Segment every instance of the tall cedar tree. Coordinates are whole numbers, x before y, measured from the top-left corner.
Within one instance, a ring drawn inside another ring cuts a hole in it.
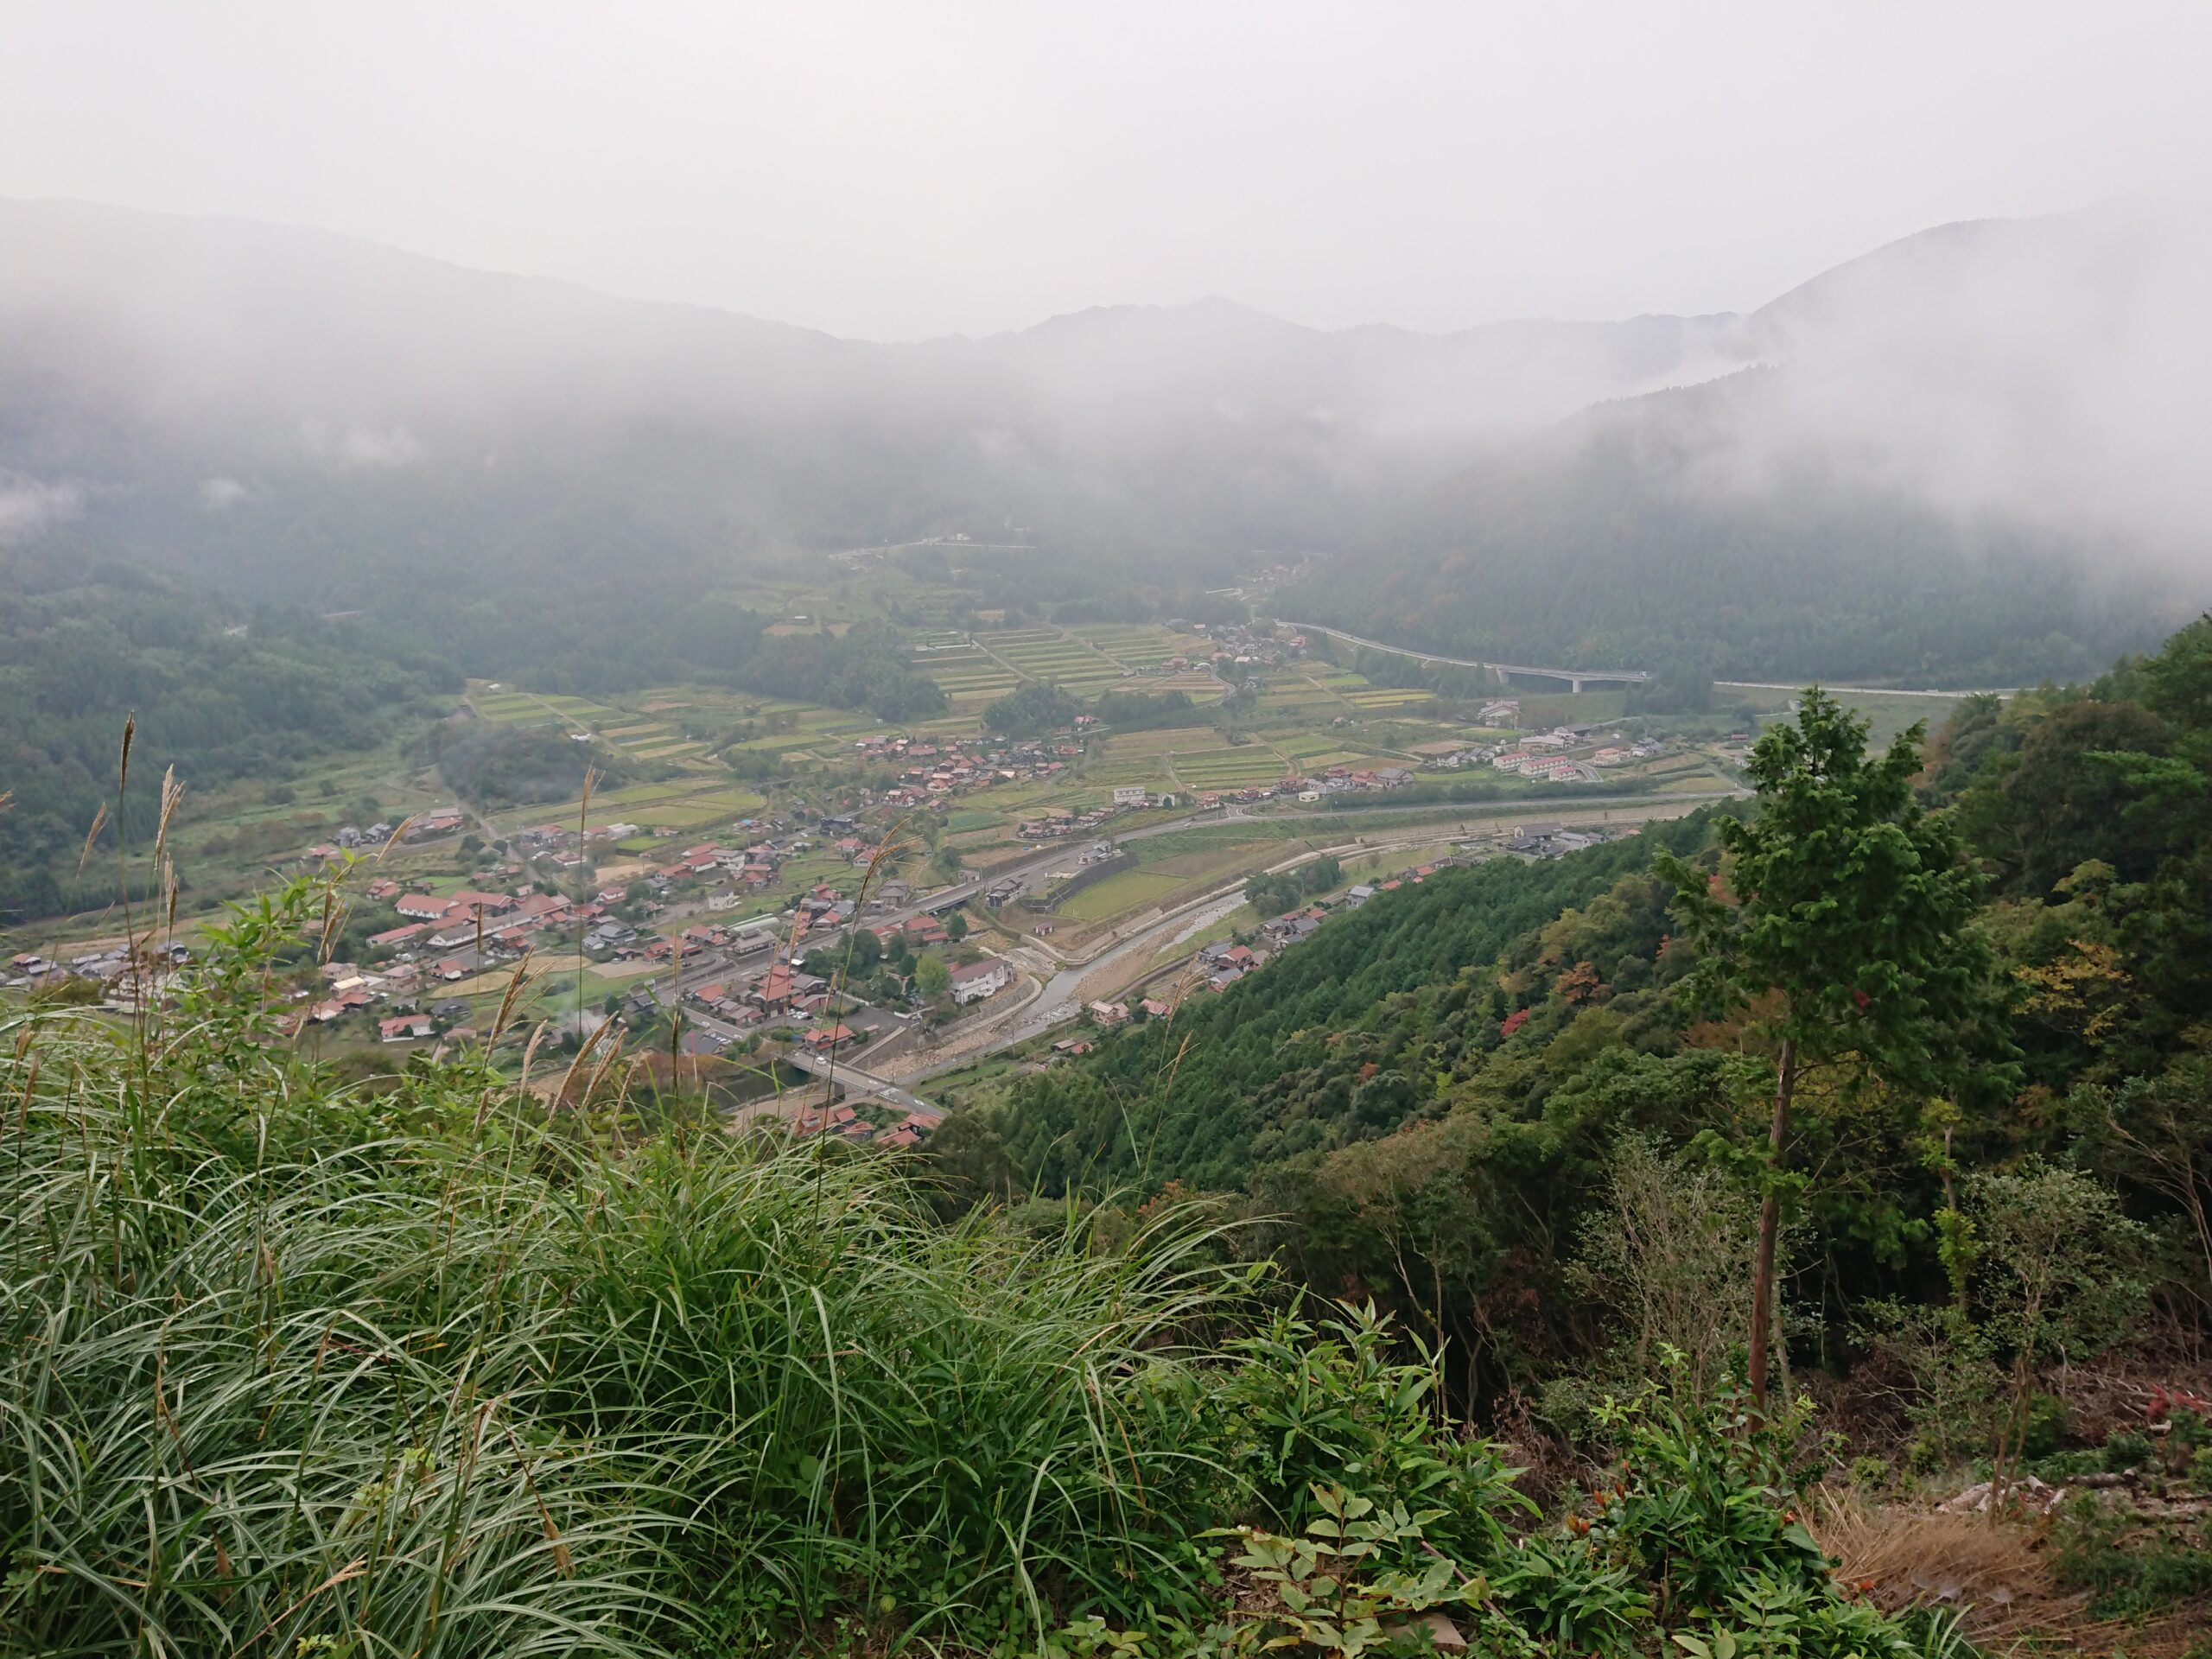
[[[1758,793],[1756,816],[1718,823],[1724,864],[1720,879],[1666,854],[1657,866],[1678,890],[1674,909],[1704,952],[1697,973],[1708,1006],[1728,1009],[1770,995],[1781,1005],[1771,1027],[1779,1042],[1767,1171],[1753,1268],[1748,1383],[1762,1408],[1767,1398],[1777,1239],[1794,1089],[1802,1066],[1850,1056],[1864,1074],[1929,1096],[2005,1087],[2006,1049],[1993,1017],[1999,1007],[1990,947],[1971,927],[1981,886],[1948,820],[1923,813],[1912,791],[1924,727],[1916,724],[1877,758],[1867,754],[1867,726],[1815,686],[1804,692],[1795,723],[1772,726],[1754,746],[1747,769]]]

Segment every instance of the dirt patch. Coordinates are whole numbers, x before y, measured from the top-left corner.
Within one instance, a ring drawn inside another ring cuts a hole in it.
[[[1917,1606],[1942,1607],[1961,1613],[1972,1638],[1979,1643],[2069,1631],[2083,1623],[2084,1598],[2056,1589],[2037,1551],[2037,1533],[2018,1525],[1991,1523],[1986,1517],[1873,1504],[1852,1493],[1816,1498],[1808,1522],[1824,1549],[1840,1562],[1836,1575],[1850,1588],[1889,1612]]]
[[[1986,1515],[1946,1513],[1922,1507],[1882,1506],[1848,1492],[1816,1497],[1806,1520],[1825,1551],[1840,1560],[1835,1577],[1847,1590],[1891,1613],[1918,1606],[1956,1611],[1967,1637],[1986,1653],[2063,1651],[2094,1654],[2124,1652],[2132,1659],[2177,1659],[2199,1649],[2207,1630],[2205,1610],[2193,1606],[2144,1620],[2092,1620],[2086,1612],[2086,1596],[2058,1588],[2046,1565],[2047,1523],[1992,1522]]]

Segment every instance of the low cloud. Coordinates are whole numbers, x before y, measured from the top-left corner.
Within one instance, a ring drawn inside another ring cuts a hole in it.
[[[69,480],[51,481],[0,468],[0,546],[26,540],[82,512],[85,496],[82,486]]]
[[[310,420],[302,424],[302,445],[317,460],[345,471],[391,470],[416,464],[428,458],[428,448],[406,426],[396,424],[385,430],[356,423],[337,430],[321,420]]]
[[[1847,266],[1765,314],[1758,354],[1773,367],[1745,377],[1693,441],[1682,479],[1690,488],[1768,492],[1810,477],[1919,503],[1965,520],[2012,522],[2083,541],[2116,561],[2121,555],[2202,573],[2212,531],[2212,470],[2203,465],[2204,402],[2212,380],[2212,318],[2202,297],[2212,267],[2212,219],[2189,211],[2114,207],[2037,222],[1955,227]]]
[[[198,493],[201,506],[210,512],[222,512],[251,498],[253,491],[236,479],[226,476],[216,476],[203,480]]]

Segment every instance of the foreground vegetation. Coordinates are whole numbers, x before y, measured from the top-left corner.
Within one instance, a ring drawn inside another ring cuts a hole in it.
[[[10,1108],[0,1171],[6,1361],[0,1373],[0,1643],[44,1654],[720,1654],[891,1645],[922,1651],[1246,1653],[1270,1644],[1340,1654],[1419,1643],[1405,1619],[1441,1612],[1486,1652],[1643,1651],[1658,1630],[1705,1640],[1786,1609],[1807,1654],[1929,1652],[1946,1632],[1891,1621],[1846,1599],[1789,1509],[1791,1421],[1749,1433],[1731,1395],[1610,1408],[1620,1471],[1598,1510],[1548,1522],[1516,1492],[1500,1452],[1444,1410],[1436,1364],[1368,1313],[1293,1305],[1278,1279],[1186,1205],[1155,1201],[1115,1225],[982,1208],[950,1220],[905,1166],[734,1140],[673,1098],[558,1115],[467,1058],[416,1065],[373,1087],[343,1087],[280,1043],[264,994],[275,957],[317,937],[317,893],[302,881],[238,920],[160,1019],[132,1024],[48,1008],[11,1020],[0,1077]]]

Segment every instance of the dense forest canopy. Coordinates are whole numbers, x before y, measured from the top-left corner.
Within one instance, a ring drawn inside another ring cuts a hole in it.
[[[114,822],[120,740],[126,716],[137,713],[132,765],[138,785],[121,804],[122,828],[141,848],[150,842],[160,778],[168,767],[202,788],[252,778],[276,785],[315,758],[368,749],[448,707],[462,682],[451,660],[396,631],[355,620],[325,620],[283,607],[242,609],[198,587],[125,564],[0,551],[0,785],[13,799],[0,817],[0,917],[49,915],[62,908],[72,874],[102,805]],[[97,844],[112,849],[111,830]]]

